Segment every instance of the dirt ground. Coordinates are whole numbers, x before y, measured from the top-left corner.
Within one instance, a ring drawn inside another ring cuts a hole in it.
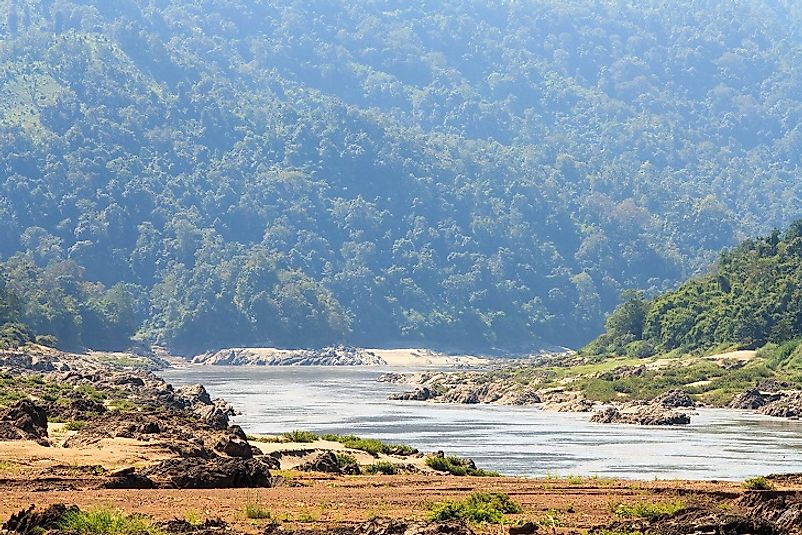
[[[425,519],[429,502],[462,498],[474,491],[499,491],[507,493],[524,508],[523,519],[549,524],[559,533],[584,532],[588,529],[614,520],[613,508],[617,503],[664,502],[680,500],[689,505],[704,504],[730,508],[732,501],[744,492],[738,484],[717,482],[657,481],[641,482],[586,478],[554,479],[480,478],[445,476],[364,476],[332,477],[297,475],[291,480],[292,484],[266,489],[181,490],[97,490],[86,487],[90,482],[78,476],[72,481],[62,476],[51,481],[20,476],[0,479],[0,518],[6,518],[12,513],[31,504],[39,506],[62,502],[86,508],[110,506],[128,512],[144,513],[158,520],[177,518],[223,518],[237,528],[250,533],[260,533],[267,521],[246,519],[244,512],[245,503],[257,503],[271,512],[274,518],[287,524],[289,529],[319,529],[332,524],[360,522],[377,516],[410,519]]]

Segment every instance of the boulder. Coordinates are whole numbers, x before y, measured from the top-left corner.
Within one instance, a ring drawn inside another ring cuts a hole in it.
[[[665,408],[673,409],[678,408],[692,408],[696,406],[695,402],[688,393],[682,390],[677,389],[675,390],[671,390],[659,396],[652,401],[652,403],[657,403],[661,405]]]
[[[47,415],[45,410],[28,399],[22,399],[0,410],[0,440],[45,440],[48,435],[47,428]]]
[[[474,533],[468,525],[462,522],[453,521],[445,522],[429,522],[411,521],[396,519],[376,518],[354,527],[353,535],[474,535]]]
[[[297,469],[303,471],[311,471],[335,474],[341,474],[342,472],[335,453],[331,451],[327,451],[320,454],[310,461],[299,466]]]
[[[272,481],[270,473],[266,464],[257,459],[221,458],[208,459],[196,458],[167,459],[146,468],[139,473],[157,481],[162,481],[169,487],[181,489],[238,488],[272,487]]]
[[[771,400],[763,406],[759,408],[759,412],[766,415],[778,417],[798,419],[802,414],[802,391],[798,391],[785,392],[779,393],[776,399]]]
[[[753,388],[734,397],[728,405],[729,408],[738,409],[756,410],[765,405],[769,402],[769,396],[765,395],[757,388]]]
[[[253,457],[253,453],[251,445],[246,441],[236,436],[231,436],[223,437],[215,446],[215,450],[228,456],[246,459],[249,459]]]
[[[532,535],[538,532],[539,526],[532,522],[527,522],[519,526],[515,526],[511,525],[508,530],[509,535]]]
[[[425,386],[415,389],[414,391],[408,392],[390,394],[389,399],[393,400],[428,401],[437,397],[438,393],[434,390]]]
[[[700,535],[704,534],[717,535],[785,535],[787,530],[768,520],[750,515],[733,514],[719,509],[695,508],[689,508],[670,515],[663,515],[652,518],[618,522],[602,528],[596,528],[590,531],[591,534],[604,532],[629,533],[637,532],[664,535]]]
[[[67,514],[80,511],[77,506],[67,506],[62,503],[54,504],[42,511],[37,511],[35,505],[33,505],[14,514],[2,526],[2,530],[17,534],[28,535],[40,534],[53,529],[57,529],[59,525]]]
[[[648,404],[634,404],[626,406],[623,410],[616,407],[608,407],[596,413],[591,417],[590,422],[594,423],[615,424],[660,425],[684,425],[690,423],[690,417],[685,413],[664,408],[661,404],[652,403]]]

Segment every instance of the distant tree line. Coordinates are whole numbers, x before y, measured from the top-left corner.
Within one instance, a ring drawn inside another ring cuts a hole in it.
[[[8,16],[0,18],[0,256],[14,319],[66,346],[124,347],[131,337],[190,353],[230,344],[308,346],[344,342],[362,345],[412,343],[446,348],[522,350],[545,343],[580,346],[596,336],[626,287],[654,295],[707,268],[723,248],[799,217],[802,104],[802,10],[798,2],[759,0],[732,4],[709,0],[656,1],[496,0],[271,2],[251,0],[7,0]]]

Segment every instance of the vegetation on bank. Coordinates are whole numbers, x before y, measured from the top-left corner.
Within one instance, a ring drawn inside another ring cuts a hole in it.
[[[473,523],[501,524],[507,520],[507,515],[523,513],[523,509],[506,494],[498,492],[476,492],[461,500],[448,500],[429,504],[429,521],[463,521]]]
[[[647,357],[657,353],[703,351],[718,347],[761,348],[770,353],[772,366],[802,370],[802,357],[799,348],[799,340],[802,336],[802,248],[802,220],[797,220],[783,233],[776,231],[765,237],[747,240],[733,250],[724,252],[709,274],[689,280],[677,289],[647,300],[638,292],[626,292],[622,304],[611,314],[606,323],[606,332],[583,349],[583,353],[594,355],[623,355]]]
[[[426,459],[426,465],[431,468],[440,472],[445,472],[457,476],[495,477],[501,476],[498,472],[480,469],[467,463],[465,459],[454,456],[446,456],[442,457],[436,456],[432,456]]]
[[[300,430],[293,430],[282,435],[278,440],[285,442],[306,443],[310,443],[319,440],[338,442],[347,448],[364,451],[376,457],[382,454],[386,455],[405,456],[416,454],[418,450],[406,444],[387,444],[377,439],[365,438],[350,434],[348,435],[326,434],[319,435],[312,432]]]

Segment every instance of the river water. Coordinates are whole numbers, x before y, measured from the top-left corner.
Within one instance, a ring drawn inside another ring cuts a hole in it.
[[[740,480],[751,476],[779,472],[802,472],[802,422],[761,416],[741,411],[701,408],[687,427],[649,427],[587,423],[589,415],[546,412],[533,407],[512,407],[489,405],[455,405],[386,400],[391,391],[409,390],[409,386],[378,383],[375,379],[387,369],[354,367],[232,367],[200,366],[166,370],[160,373],[171,384],[203,383],[212,396],[229,400],[242,414],[233,419],[249,433],[278,433],[296,429],[325,433],[352,433],[391,442],[410,444],[424,451],[438,450],[473,458],[480,467],[510,475],[533,476],[560,475],[605,476],[638,479],[717,479]]]

